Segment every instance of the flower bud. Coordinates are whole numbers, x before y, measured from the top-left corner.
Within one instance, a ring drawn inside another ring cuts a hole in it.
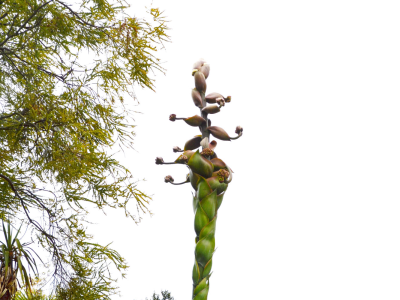
[[[212,156],[214,155],[214,151],[208,148],[205,148],[200,154],[203,156],[210,157],[208,156]]]
[[[171,121],[175,121],[176,119],[176,114],[172,114],[169,116],[169,120]]]
[[[209,148],[212,150],[214,150],[217,145],[217,143],[214,139],[213,141],[209,143]]]
[[[201,125],[202,124],[206,122],[207,121],[203,118],[197,115],[195,115],[195,116],[184,119],[184,120],[188,125],[196,127]]]
[[[170,175],[169,175],[165,177],[165,182],[168,183],[173,183],[174,181],[173,177]]]
[[[193,69],[199,69],[206,63],[204,59],[203,58],[199,59],[193,66]]]
[[[180,147],[176,146],[174,148],[173,146],[173,151],[174,153],[179,152],[183,152],[183,151]]]
[[[210,70],[210,65],[206,63],[205,62],[201,68],[200,69],[200,73],[201,71],[204,75],[206,79],[208,78]]]
[[[202,109],[202,111],[208,114],[214,114],[219,112],[221,108],[216,105],[209,105],[211,106],[207,106]]]
[[[218,98],[222,98],[223,100],[223,96],[221,94],[217,93],[212,93],[210,94],[209,94],[205,97],[206,101],[207,102],[212,104],[217,102],[216,101]]]
[[[217,100],[217,104],[221,106],[221,107],[225,105],[225,100],[221,98],[218,98]]]
[[[226,178],[230,177],[229,176],[229,172],[228,171],[224,169],[220,169],[217,173],[217,177],[220,183],[224,182]]]
[[[243,128],[241,126],[237,126],[235,132],[236,134],[241,135],[243,131]]]
[[[195,88],[192,91],[192,97],[193,101],[196,106],[201,108],[202,106],[203,108],[203,103],[201,95],[199,91]]]
[[[175,161],[176,163],[185,164],[188,162],[188,157],[182,154],[183,155],[179,156],[177,160]]]
[[[224,99],[226,103],[230,103],[231,101],[231,96],[228,96],[225,98]]]
[[[187,150],[192,150],[196,149],[200,147],[200,143],[202,139],[202,137],[203,136],[199,135],[191,139],[186,142],[184,148],[185,152]]]
[[[164,161],[162,157],[156,157],[155,163],[158,165],[161,164],[165,163],[164,162]]]
[[[210,126],[207,128],[210,133],[215,137],[221,140],[223,140],[230,141],[231,139],[225,130],[219,127],[215,126]]]
[[[227,168],[226,164],[220,159],[218,158],[215,158],[211,159],[212,164],[213,162],[214,167],[214,171],[218,171],[218,170]]]
[[[201,72],[199,71],[194,74],[195,84],[196,89],[201,93],[205,93],[206,91],[206,82],[204,74]]]
[[[194,153],[194,152],[190,150],[187,150],[183,152],[175,161],[175,163],[184,164],[186,164],[191,157]]]

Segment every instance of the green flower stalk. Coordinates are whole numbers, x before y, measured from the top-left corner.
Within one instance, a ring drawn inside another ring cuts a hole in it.
[[[215,150],[218,142],[214,141],[209,142],[210,134],[216,138],[225,141],[230,141],[243,136],[243,128],[238,125],[235,132],[237,137],[230,137],[225,130],[217,126],[212,126],[208,115],[219,113],[226,103],[231,103],[231,96],[225,97],[218,93],[212,93],[205,96],[207,86],[206,81],[209,75],[210,67],[203,59],[194,64],[192,73],[195,81],[195,87],[192,91],[192,98],[194,105],[200,109],[201,116],[197,115],[187,118],[177,118],[175,114],[170,114],[169,121],[182,120],[189,125],[200,129],[201,135],[197,135],[186,142],[183,149],[177,146],[173,147],[173,153],[182,152],[174,162],[166,162],[160,157],[156,157],[156,164],[178,164],[185,165],[190,169],[185,181],[176,184],[170,174],[164,178],[165,182],[175,185],[190,183],[195,191],[193,198],[193,207],[195,215],[194,226],[196,235],[195,242],[195,260],[192,274],[193,282],[193,300],[207,300],[209,288],[209,282],[212,271],[212,259],[215,249],[215,234],[218,212],[229,184],[232,179],[232,171],[224,161],[217,157]],[[213,104],[207,107],[208,103]]]

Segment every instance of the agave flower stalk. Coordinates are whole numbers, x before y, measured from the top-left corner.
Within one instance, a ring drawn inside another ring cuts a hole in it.
[[[220,112],[222,107],[231,102],[231,96],[224,97],[218,93],[213,93],[205,95],[207,86],[206,81],[209,75],[210,67],[204,60],[200,60],[194,64],[192,73],[195,83],[195,87],[192,91],[192,98],[194,105],[200,109],[200,114],[189,118],[177,118],[175,114],[170,114],[169,121],[182,120],[189,125],[200,129],[201,135],[196,135],[185,143],[183,150],[177,146],[173,147],[173,152],[183,152],[174,162],[167,163],[160,157],[156,157],[156,164],[184,164],[190,169],[185,182],[175,183],[171,175],[165,176],[165,182],[175,185],[190,183],[195,191],[193,198],[193,207],[195,215],[194,226],[196,235],[195,242],[195,260],[192,274],[193,282],[192,300],[207,300],[209,288],[209,282],[212,271],[212,259],[215,248],[215,234],[218,212],[229,184],[232,180],[232,171],[222,159],[218,158],[215,150],[218,143],[214,140],[210,142],[210,134],[215,138],[225,141],[235,140],[243,135],[243,128],[238,126],[235,132],[237,137],[230,137],[225,130],[217,126],[211,126],[211,122],[208,116]],[[213,104],[207,107],[208,103]]]

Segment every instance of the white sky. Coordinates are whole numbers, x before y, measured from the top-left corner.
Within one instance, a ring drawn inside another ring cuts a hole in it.
[[[400,263],[400,191],[400,125],[399,108],[400,52],[399,1],[237,1],[183,1],[153,1],[153,5],[162,9],[170,21],[172,43],[160,54],[165,62],[166,76],[156,75],[157,93],[137,89],[142,115],[136,116],[136,152],[128,152],[123,159],[135,176],[148,180],[139,187],[155,196],[150,207],[155,216],[146,216],[138,227],[119,213],[109,213],[106,218],[95,215],[99,224],[92,228],[98,241],[112,244],[128,261],[131,266],[127,278],[119,282],[123,300],[142,300],[167,288],[177,300],[191,299],[195,238],[190,185],[174,186],[164,183],[163,176],[172,175],[178,183],[188,174],[184,166],[156,166],[154,160],[157,155],[170,162],[178,156],[171,151],[173,146],[182,146],[199,131],[181,122],[168,122],[171,112],[185,118],[199,113],[190,96],[194,84],[190,69],[197,58],[204,57],[211,65],[207,92],[217,92],[232,96],[232,101],[218,114],[211,117],[214,125],[222,127],[233,136],[236,125],[244,126],[244,134],[241,139],[230,142],[219,141],[216,152],[235,172],[218,215],[216,242],[209,296],[210,300],[225,299],[312,300],[399,299]],[[135,1],[132,10],[139,16],[152,1]]]

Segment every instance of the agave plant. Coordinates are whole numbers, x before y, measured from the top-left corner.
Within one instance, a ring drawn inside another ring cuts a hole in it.
[[[212,264],[212,259],[215,248],[215,234],[218,211],[221,205],[228,186],[232,179],[232,170],[224,161],[217,157],[215,149],[218,143],[214,140],[210,142],[210,135],[224,141],[230,141],[241,137],[243,133],[243,128],[239,126],[235,127],[237,136],[231,137],[222,127],[211,126],[211,120],[207,117],[211,114],[219,113],[226,103],[231,103],[231,96],[225,97],[217,92],[205,95],[207,86],[206,81],[209,75],[210,67],[203,59],[194,64],[192,75],[194,75],[195,87],[192,91],[192,98],[194,103],[200,110],[200,115],[184,118],[178,118],[174,113],[169,116],[170,121],[182,120],[189,125],[200,129],[201,134],[196,136],[185,143],[183,151],[178,145],[173,148],[173,152],[183,152],[174,162],[166,162],[160,157],[156,157],[156,164],[184,164],[190,169],[185,181],[176,184],[171,175],[165,176],[165,182],[177,185],[190,183],[195,191],[193,198],[193,207],[195,216],[194,227],[196,235],[195,242],[195,259],[192,276],[193,280],[193,289],[192,300],[206,300],[208,295]]]
[[[31,293],[31,288],[30,273],[32,272],[36,275],[38,274],[38,270],[33,254],[38,255],[29,247],[30,243],[21,243],[17,236],[20,232],[21,226],[20,227],[14,236],[12,232],[11,225],[8,223],[6,228],[3,222],[2,226],[4,237],[4,241],[0,241],[1,250],[0,255],[0,300],[5,300],[12,299],[17,292],[19,286],[25,286],[27,293]]]

